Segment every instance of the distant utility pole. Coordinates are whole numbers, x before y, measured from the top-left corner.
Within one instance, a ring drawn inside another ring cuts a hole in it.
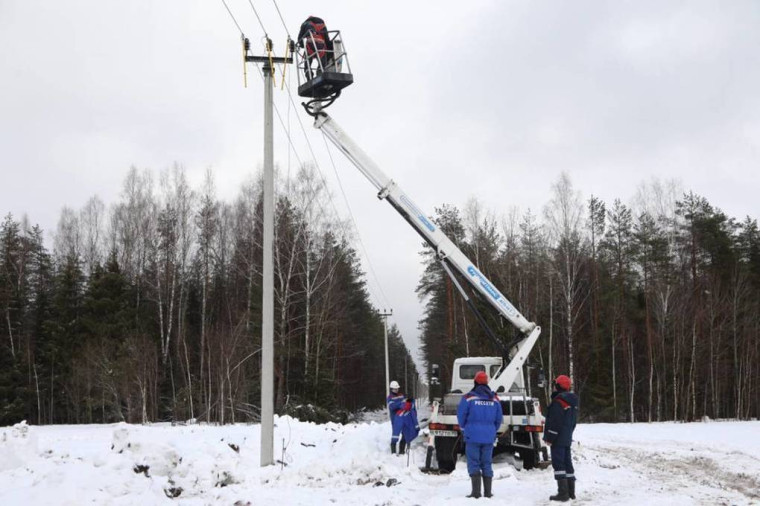
[[[408,396],[410,392],[408,388],[408,384],[407,365],[407,361],[408,357],[405,353],[404,360],[404,391]]]
[[[261,396],[261,436],[260,467],[274,464],[273,450],[274,386],[274,353],[273,334],[274,306],[273,271],[274,203],[273,148],[273,107],[272,98],[274,63],[287,64],[292,62],[292,57],[279,58],[272,55],[272,41],[266,38],[267,55],[261,56],[247,55],[250,48],[249,40],[243,37],[244,62],[263,63],[264,87],[264,162],[263,185],[263,230],[262,333]]]
[[[385,372],[386,398],[390,393],[390,389],[389,385],[390,381],[389,374],[389,349],[388,342],[387,321],[387,317],[392,315],[392,310],[386,313],[384,309],[383,312],[378,315],[383,317],[384,323],[384,330],[385,352]]]

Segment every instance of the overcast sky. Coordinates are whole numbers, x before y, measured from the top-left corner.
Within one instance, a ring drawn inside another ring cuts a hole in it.
[[[448,202],[461,208],[473,197],[494,213],[506,213],[512,205],[540,213],[553,183],[564,169],[583,195],[630,201],[637,185],[654,177],[680,180],[683,187],[697,192],[733,217],[760,216],[760,2],[646,1],[587,2],[495,1],[376,2],[282,0],[279,6],[290,33],[295,36],[301,21],[310,14],[322,16],[330,29],[342,30],[355,80],[329,112],[424,211]],[[0,0],[0,213],[24,214],[52,234],[63,205],[78,209],[96,193],[108,204],[115,203],[130,165],[159,171],[179,161],[197,184],[208,167],[215,171],[219,196],[229,200],[262,160],[262,85],[254,67],[249,68],[249,87],[244,89],[238,30],[221,1]],[[405,340],[415,347],[422,308],[413,292],[422,270],[419,263],[420,239],[387,203],[376,200],[374,189],[333,149],[339,174],[384,297],[372,276],[367,279],[376,305],[392,307]],[[311,160],[297,120],[303,121],[323,173],[330,183],[338,210],[348,216],[322,137],[302,110],[289,108],[287,93],[275,91],[276,106],[290,122],[299,158]],[[261,48],[262,31],[247,0],[226,0],[255,49]],[[279,54],[287,33],[271,0],[253,2]],[[281,170],[288,170],[288,149],[280,127],[275,134],[275,159]]]

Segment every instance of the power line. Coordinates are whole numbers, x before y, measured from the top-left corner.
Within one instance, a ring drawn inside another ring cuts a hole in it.
[[[241,34],[242,36],[244,33],[242,29],[231,11],[225,0],[221,0],[230,16]]]
[[[329,146],[323,132],[323,139],[327,148],[327,152],[337,179],[338,184],[346,206],[348,211],[349,217],[356,233],[356,237],[358,241],[374,281],[378,288],[381,297],[386,307],[391,307],[385,294],[363,241],[353,212],[344,189],[333,157]],[[323,184],[327,188],[327,183],[323,172],[319,163],[300,116],[296,115],[300,127],[304,135],[305,140]],[[340,215],[337,211],[337,207],[331,195],[327,193],[336,215]],[[291,102],[293,102],[293,97],[289,86],[285,85]],[[348,235],[344,228],[344,235]]]
[[[340,178],[325,134],[322,132],[323,139],[338,182],[339,187],[343,196],[346,205],[349,210],[349,214],[356,230],[358,230],[358,226],[356,222]],[[368,264],[368,265],[377,285],[386,307],[391,307],[384,292],[370,260],[366,249],[360,235],[357,232],[357,237]]]
[[[354,228],[356,236],[374,281],[377,287],[385,307],[390,307],[390,305],[375,270],[363,241],[355,218],[344,189],[328,144],[323,133],[323,139],[326,145],[328,154],[349,214],[349,217]],[[322,183],[327,188],[327,182],[314,150],[300,116],[296,115],[301,130]],[[281,125],[297,159],[299,165],[304,165],[298,153],[276,105],[275,110]],[[338,210],[334,200],[329,193],[327,194],[336,216],[339,216]],[[291,103],[295,103],[289,86],[286,82],[286,89]],[[349,235],[343,224],[339,220],[339,225],[342,230],[345,237]],[[262,79],[264,78],[257,64],[256,67]],[[324,212],[321,202],[317,201],[319,207]]]
[[[265,35],[266,36],[268,37],[268,33],[264,26],[264,25],[256,9],[253,4],[252,0],[247,0],[250,5],[258,21],[261,28]]]
[[[291,38],[290,33],[288,29],[284,19],[282,15],[276,0],[273,0],[276,9],[282,23],[289,38]]]
[[[359,243],[370,271],[386,307],[391,307],[380,283],[360,234],[355,218],[345,192],[329,147],[323,133],[323,139],[327,148],[328,154],[342,194]],[[329,187],[326,180],[300,116],[295,114],[318,173],[325,188]],[[299,165],[304,165],[292,141],[290,130],[285,124],[277,106],[273,103],[275,112],[288,140],[289,145],[295,155]],[[265,35],[268,33],[252,1],[248,1]],[[289,83],[284,83],[289,99],[289,110],[291,105],[295,108],[295,103]],[[273,0],[283,26],[290,37],[286,24],[276,1]],[[336,216],[340,215],[334,200],[328,190],[327,194]],[[243,32],[225,1],[221,0],[241,33]],[[338,220],[339,226],[343,231],[344,237],[349,236],[342,221]],[[263,82],[265,78],[258,65],[256,65],[257,70]],[[324,214],[324,210],[320,201],[316,202]],[[288,114],[288,124],[290,117]]]
[[[390,305],[377,276],[366,248],[361,237],[357,223],[345,192],[333,158],[329,147],[323,132],[323,137],[332,166],[334,171],[349,214],[350,219],[356,232],[356,236],[375,282],[386,307],[390,307]],[[296,115],[298,121],[318,172],[322,180],[322,184],[327,187],[326,179],[318,162],[312,146],[300,116]],[[328,192],[328,195],[336,215],[339,215],[334,201]],[[287,92],[291,102],[294,102],[290,87],[286,85]],[[344,229],[344,234],[347,234]]]
[[[304,163],[293,142],[290,132],[283,119],[276,104],[273,104],[276,115],[288,141],[289,145],[292,149],[299,166],[303,166]],[[311,150],[312,160],[323,184],[325,188],[329,188],[320,165],[314,154],[313,150]],[[340,214],[334,201],[328,190],[327,195],[333,209],[334,215],[339,218]],[[347,238],[348,234],[345,228],[340,220],[338,219],[339,227],[343,233],[344,238]],[[317,201],[318,206],[324,215],[328,214],[321,201]],[[301,127],[308,145],[309,143],[308,137],[302,123]],[[262,80],[265,78],[257,64],[256,67]],[[310,190],[314,193],[314,188],[310,186]]]

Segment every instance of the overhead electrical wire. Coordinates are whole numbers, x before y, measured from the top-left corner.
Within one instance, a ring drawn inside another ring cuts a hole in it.
[[[291,153],[293,149],[292,143],[289,142],[288,146],[287,167],[287,175],[288,185],[289,185],[291,169]],[[287,120],[287,135],[290,139],[291,131],[291,121],[290,123],[292,109],[290,100],[288,102],[288,107],[286,116]],[[292,80],[292,73],[288,75],[288,87],[289,89],[289,84]],[[283,77],[283,85],[285,83]]]
[[[380,283],[360,234],[355,218],[344,189],[327,141],[323,134],[329,157],[338,182],[339,186],[359,243],[374,281],[386,307],[391,307]],[[328,188],[327,182],[311,143],[300,115],[296,115],[297,119],[313,161],[324,187]],[[273,107],[288,140],[289,146],[289,156],[291,148],[299,165],[304,165],[292,140],[289,125],[290,117],[288,113],[288,127],[284,122],[277,106],[273,102]],[[247,0],[252,9],[264,34],[268,38],[268,33],[252,1]],[[241,35],[245,35],[243,31],[225,0],[221,0]],[[291,105],[295,108],[295,103],[289,83],[284,83],[289,99],[289,112]],[[272,0],[289,38],[291,38],[283,17],[277,4],[276,0]],[[336,217],[340,215],[334,200],[328,190],[327,194]],[[345,228],[345,224],[340,220],[338,220],[339,227],[342,229],[345,239],[350,235]],[[262,80],[266,80],[257,63],[255,66]],[[321,202],[316,202],[323,214],[327,214]]]
[[[323,139],[325,142],[329,158],[336,176],[339,187],[349,214],[350,219],[356,232],[356,236],[365,258],[371,274],[386,308],[391,307],[385,294],[360,234],[358,226],[348,199],[343,187],[340,177],[329,146],[323,133]],[[323,185],[328,188],[326,179],[317,158],[300,116],[296,115],[314,163]],[[290,134],[286,130],[286,136],[299,164],[304,165],[292,141]],[[337,207],[332,197],[328,191],[328,197],[333,208],[335,215],[339,216]],[[277,107],[274,103],[273,105],[281,125],[285,130],[285,125]],[[345,238],[350,235],[343,224],[339,222]],[[322,206],[321,201],[316,201],[321,211],[326,214],[325,210]],[[289,89],[286,85],[291,101],[293,100]],[[263,80],[264,77],[257,65],[257,68]]]
[[[325,137],[323,132],[323,137],[334,172],[352,223],[354,227],[358,241],[367,260],[367,264],[377,286],[386,308],[391,307],[383,290],[373,266],[366,248],[361,237],[358,226],[348,199],[343,187],[338,171]],[[327,186],[327,183],[316,156],[312,145],[300,116],[296,115],[298,121],[313,160],[322,180],[323,185]],[[287,92],[291,103],[295,105],[292,93],[289,86],[286,85]],[[337,208],[331,196],[330,200],[337,215]]]
[[[329,147],[323,134],[329,157],[333,167],[341,193],[356,234],[356,236],[361,248],[372,276],[384,303],[386,308],[391,307],[385,294],[363,241],[355,217],[344,189],[336,166]],[[300,116],[296,115],[298,122],[303,134],[312,158],[323,185],[328,187],[324,173],[318,161],[312,145]],[[328,191],[328,197],[336,215],[339,216],[338,210],[334,200]],[[345,225],[339,222],[345,236],[351,235],[345,229]],[[291,103],[293,101],[292,94],[288,86],[286,86]],[[292,147],[293,145],[289,137],[289,141]],[[299,164],[303,163],[299,159]]]
[[[254,5],[253,4],[252,0],[247,0],[250,5],[254,13],[265,36],[268,37],[268,33]]]
[[[221,0],[230,16],[241,34],[243,36],[244,32],[235,18],[232,12],[227,4],[225,0]]]
[[[321,132],[328,154],[330,160],[338,182],[339,187],[344,199],[346,205],[349,211],[349,215],[354,226],[358,230],[358,226],[356,222],[338,172],[337,167],[333,158],[330,147],[327,141],[327,137],[325,133]],[[391,307],[379,281],[378,277],[374,270],[372,263],[368,261],[368,265],[373,277],[374,277],[381,295],[385,304],[386,309]],[[357,232],[357,238],[366,258],[370,259],[366,248],[360,235]]]
[[[278,5],[276,0],[273,0],[274,5],[276,9],[285,30],[289,38],[291,38],[290,33]]]

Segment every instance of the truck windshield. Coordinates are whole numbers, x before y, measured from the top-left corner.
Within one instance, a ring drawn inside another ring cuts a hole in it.
[[[474,379],[476,374],[481,371],[485,371],[485,366],[477,364],[473,364],[469,365],[461,365],[459,371],[460,379],[468,380],[469,379]]]

